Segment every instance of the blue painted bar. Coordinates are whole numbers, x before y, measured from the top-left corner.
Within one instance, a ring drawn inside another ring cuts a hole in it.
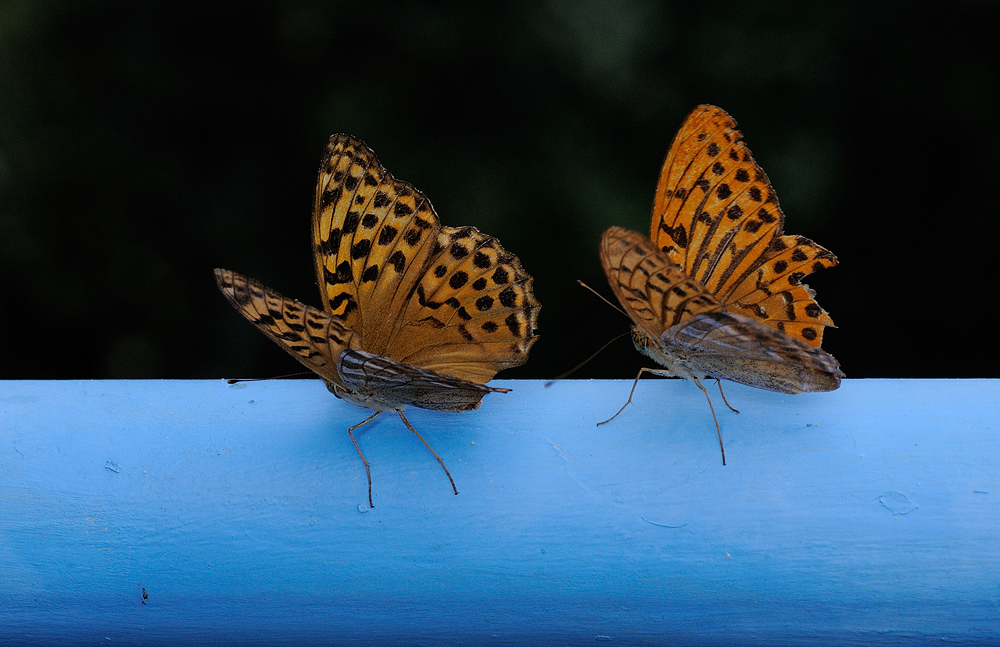
[[[837,392],[788,396],[725,383],[727,397],[742,413],[731,413],[716,399],[729,465],[722,467],[712,420],[703,396],[691,382],[650,379],[640,384],[633,405],[608,426],[594,426],[625,402],[628,381],[564,381],[546,390],[536,381],[494,381],[513,392],[488,395],[479,411],[457,414],[408,410],[408,419],[446,461],[461,494],[454,496],[442,469],[397,417],[386,415],[357,433],[372,468],[375,509],[367,508],[365,472],[345,429],[368,413],[332,397],[319,381],[132,381],[0,382],[0,644],[414,644],[837,644],[998,644],[1000,634],[1000,380],[847,380]]]

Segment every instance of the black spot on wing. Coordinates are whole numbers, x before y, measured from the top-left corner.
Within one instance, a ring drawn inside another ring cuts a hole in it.
[[[419,242],[422,236],[423,232],[419,229],[414,228],[410,228],[405,232],[403,239],[408,245],[412,247],[416,246]]]
[[[474,256],[473,263],[475,266],[484,269],[489,268],[491,265],[490,257],[485,253],[481,252],[477,252]]]
[[[513,286],[509,286],[501,291],[498,296],[501,303],[504,307],[510,308],[515,307],[517,299],[516,298],[516,292]]]
[[[339,201],[342,194],[342,187],[339,186],[333,189],[328,189],[324,191],[321,197],[320,204],[321,209],[325,209]]]
[[[465,285],[468,280],[468,274],[463,271],[458,271],[450,277],[449,281],[449,285],[454,289],[459,289]]]
[[[455,241],[451,246],[449,251],[452,257],[456,259],[461,259],[466,257],[469,253],[467,249],[461,244]]]
[[[392,254],[388,260],[388,263],[391,264],[395,271],[399,274],[403,273],[405,268],[406,260],[405,256],[399,249]]]
[[[398,232],[398,230],[388,224],[382,228],[379,234],[377,243],[381,246],[387,245],[394,240]]]
[[[371,244],[371,240],[363,239],[354,244],[351,250],[351,255],[353,259],[357,259],[365,257],[369,252]]]
[[[516,313],[512,313],[505,319],[505,323],[513,335],[517,336],[521,336],[521,328],[520,321]]]

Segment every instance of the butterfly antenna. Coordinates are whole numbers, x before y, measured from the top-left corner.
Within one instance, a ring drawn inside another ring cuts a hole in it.
[[[227,384],[235,384],[241,382],[264,381],[274,379],[283,379],[293,377],[297,377],[305,375],[311,375],[313,372],[307,371],[264,378],[249,378],[227,379]]]
[[[458,494],[453,478],[441,458],[426,441],[409,423],[401,410],[397,410],[397,412],[408,429],[418,437],[421,441],[436,458],[448,477],[453,489],[455,495]]]
[[[614,342],[623,337],[630,334],[630,332],[625,332],[613,338],[606,343],[598,350],[582,362],[568,371],[545,383],[543,388],[547,388],[559,381],[567,377],[581,368],[592,360]]]
[[[368,485],[368,495],[370,507],[374,508],[372,500],[371,489],[370,467],[353,435],[353,430],[366,424],[372,421],[382,413],[381,411],[377,411],[360,423],[359,423],[348,428],[349,435],[355,447],[365,466]]]
[[[589,286],[582,281],[578,279],[577,283],[586,289],[590,291],[610,306],[628,318],[630,318],[628,314],[618,306],[613,303],[594,289]]]

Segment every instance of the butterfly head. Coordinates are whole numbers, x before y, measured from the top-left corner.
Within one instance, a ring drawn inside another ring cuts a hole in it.
[[[649,348],[652,340],[636,326],[632,326],[631,331],[631,338],[636,349],[641,353],[645,355],[649,355]]]
[[[685,354],[679,349],[663,343],[658,339],[653,339],[640,330],[637,326],[632,326],[632,338],[634,346],[639,352],[648,357],[667,369],[671,375],[688,379],[692,379],[696,377],[704,377],[693,372]]]
[[[636,349],[642,354],[653,359],[659,363],[666,365],[660,345],[645,333],[637,326],[632,326],[631,335],[633,343]]]

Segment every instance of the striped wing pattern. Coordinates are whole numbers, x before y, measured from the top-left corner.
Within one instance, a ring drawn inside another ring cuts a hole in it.
[[[600,257],[609,283],[618,299],[637,327],[649,338],[658,339],[666,329],[699,313],[722,311],[723,307],[717,299],[655,247],[646,236],[620,227],[611,227],[601,236]]]
[[[301,363],[316,373],[329,384],[339,382],[337,367],[339,357],[346,350],[359,347],[357,336],[338,319],[323,311],[286,298],[255,280],[225,269],[215,269],[216,282],[224,295],[237,310],[260,330]]]

